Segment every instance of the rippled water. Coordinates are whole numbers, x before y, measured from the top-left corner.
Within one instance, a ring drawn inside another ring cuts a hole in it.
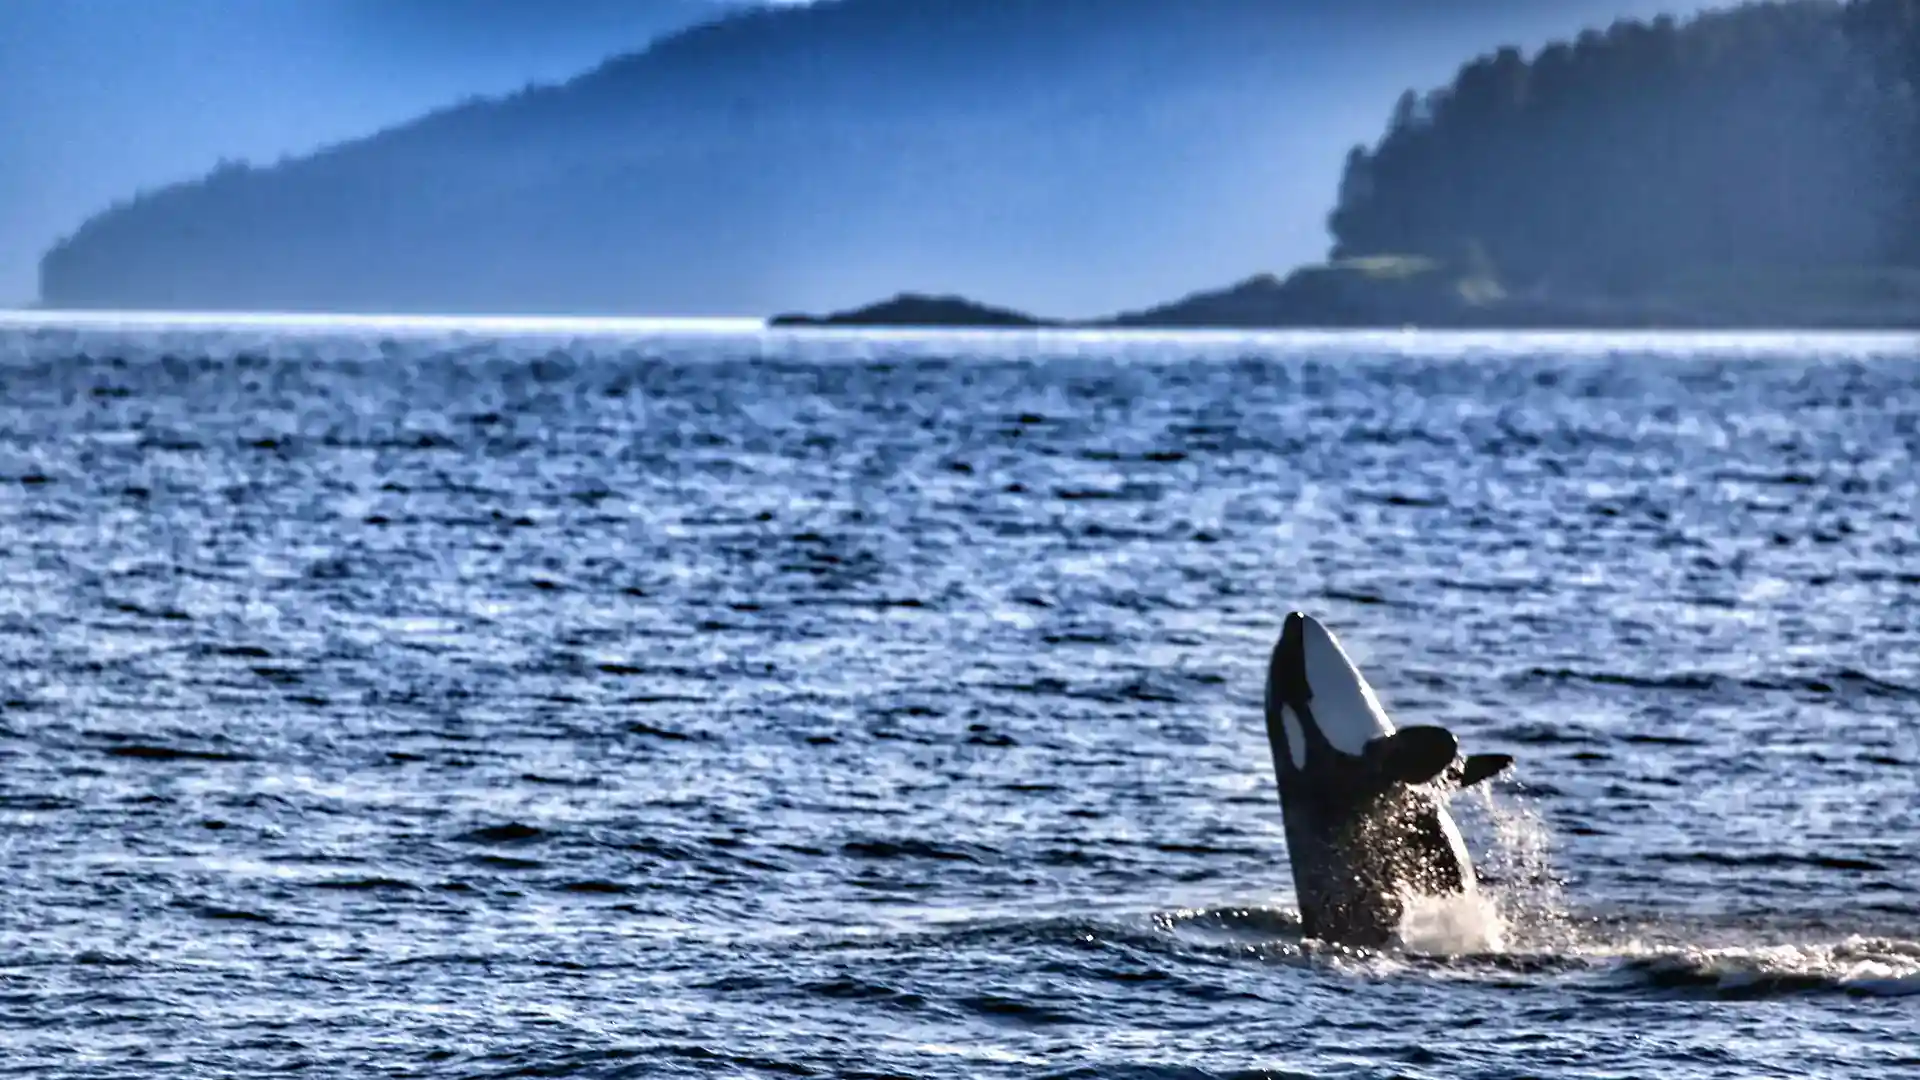
[[[1920,1053],[1920,348],[1905,338],[844,335],[327,325],[74,327],[18,321],[0,334],[0,1068],[37,1076],[308,1075],[1379,1076],[1890,1076]],[[1513,752],[1516,770],[1457,806],[1499,913],[1426,912],[1401,949],[1362,953],[1300,940],[1259,703],[1265,653],[1294,607],[1335,627],[1400,721],[1449,724],[1470,752]]]

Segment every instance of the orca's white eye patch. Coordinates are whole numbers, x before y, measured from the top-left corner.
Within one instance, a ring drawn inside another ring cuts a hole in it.
[[[1298,719],[1291,708],[1283,705],[1281,709],[1281,719],[1290,760],[1296,769],[1304,769],[1306,761],[1307,748],[1304,731]]]

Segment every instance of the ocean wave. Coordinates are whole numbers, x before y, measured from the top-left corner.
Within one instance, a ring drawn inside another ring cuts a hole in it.
[[[1664,927],[1665,939],[1644,937],[1630,927],[1606,927],[1565,919],[1549,934],[1536,925],[1513,936],[1537,940],[1506,945],[1509,923],[1488,897],[1476,903],[1432,905],[1412,913],[1396,944],[1384,949],[1351,949],[1302,938],[1298,916],[1286,909],[1260,908],[1184,909],[1154,914],[1153,926],[1194,946],[1225,955],[1257,955],[1263,962],[1278,958],[1383,976],[1506,979],[1519,974],[1554,979],[1584,976],[1590,988],[1619,992],[1655,992],[1723,998],[1753,998],[1822,993],[1880,997],[1920,996],[1920,940],[1854,934],[1837,940],[1692,942]],[[1758,936],[1757,927],[1693,927],[1698,937]],[[1548,944],[1537,939],[1558,934],[1562,940]]]
[[[1605,963],[1610,982],[1631,989],[1746,999],[1805,994],[1830,993],[1875,997],[1920,996],[1920,942],[1852,936],[1840,942],[1739,946],[1708,948],[1630,943],[1623,947],[1600,947],[1587,956]]]
[[[1686,671],[1663,674],[1642,674],[1602,670],[1587,670],[1564,667],[1533,667],[1524,673],[1523,681],[1535,680],[1643,690],[1694,693],[1741,691],[1796,693],[1823,696],[1857,692],[1874,697],[1901,699],[1920,699],[1920,689],[1849,666],[1786,678],[1740,677],[1713,672]]]

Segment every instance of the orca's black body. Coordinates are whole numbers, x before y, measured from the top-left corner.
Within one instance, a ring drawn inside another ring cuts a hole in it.
[[[1271,658],[1266,686],[1265,715],[1303,927],[1306,936],[1349,945],[1379,947],[1393,940],[1409,894],[1437,896],[1474,891],[1477,883],[1466,847],[1446,808],[1444,787],[1462,787],[1493,776],[1512,763],[1506,755],[1481,755],[1459,760],[1455,735],[1439,726],[1395,729],[1364,679],[1329,631],[1307,615],[1290,613]]]

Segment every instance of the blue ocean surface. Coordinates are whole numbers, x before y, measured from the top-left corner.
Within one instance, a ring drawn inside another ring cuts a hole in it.
[[[190,321],[44,315],[0,327],[0,1074],[39,1077],[704,1077],[1889,1077],[1920,1067],[1920,347],[1903,336],[953,333],[768,332],[724,326],[320,320]],[[1336,630],[1398,722],[1446,724],[1470,751],[1514,754],[1515,769],[1454,804],[1493,903],[1424,913],[1380,952],[1302,940],[1260,706],[1264,666],[1285,614],[1301,609]]]

